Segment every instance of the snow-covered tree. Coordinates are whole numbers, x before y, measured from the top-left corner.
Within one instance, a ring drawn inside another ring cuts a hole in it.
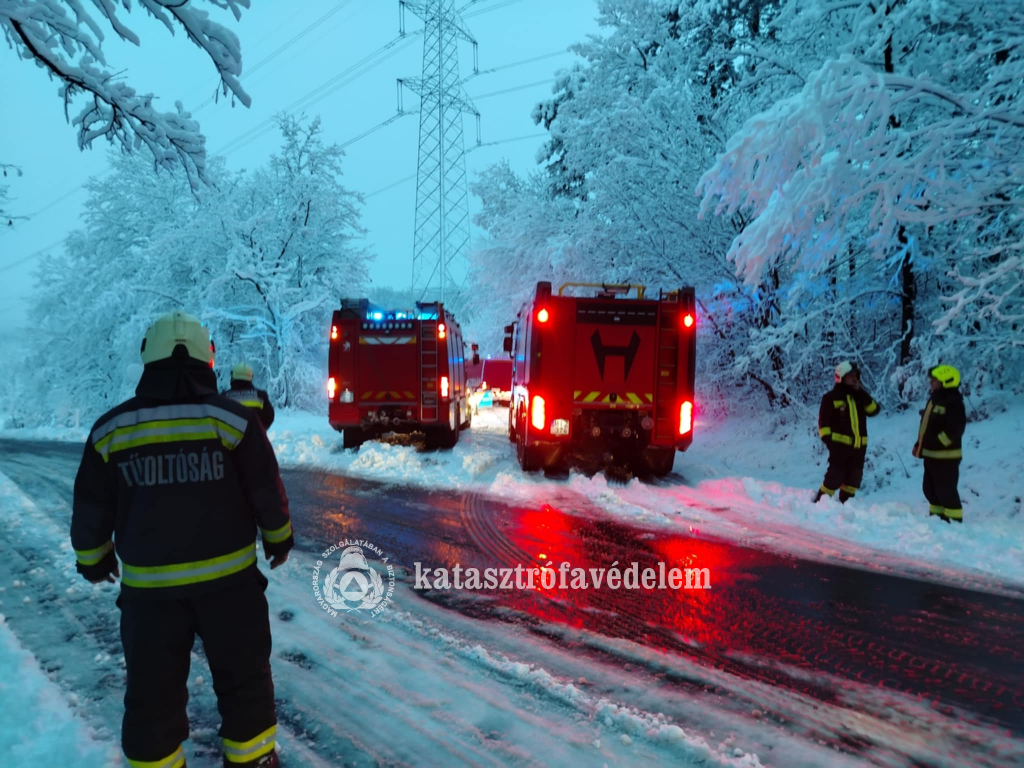
[[[702,212],[745,216],[748,223],[730,246],[729,257],[749,284],[757,284],[770,269],[789,273],[781,319],[752,351],[772,346],[829,348],[872,362],[880,378],[899,387],[925,364],[939,358],[971,365],[974,382],[1005,380],[1024,352],[1020,289],[1022,284],[1021,231],[1024,118],[1020,100],[1024,65],[1024,8],[1010,0],[975,5],[919,0],[830,4],[790,0],[774,22],[778,44],[772,53],[758,52],[763,69],[796,73],[804,85],[748,120],[701,182]],[[805,365],[793,365],[785,374],[795,380],[807,372]]]
[[[67,239],[63,253],[42,259],[31,317],[35,327],[28,364],[19,368],[22,390],[43,394],[23,399],[38,411],[19,415],[25,421],[54,418],[66,424],[78,409],[83,423],[133,393],[140,374],[139,346],[146,327],[157,316],[180,307],[209,323],[218,352],[218,370],[223,378],[233,362],[248,361],[276,404],[312,408],[323,405],[330,314],[341,297],[365,291],[368,255],[360,245],[359,199],[340,184],[342,151],[322,143],[318,121],[306,126],[294,119],[282,119],[282,151],[264,168],[252,172],[228,173],[220,159],[207,167],[211,187],[201,201],[193,196],[183,170],[153,175],[152,166],[138,155],[114,155],[112,173],[89,183],[82,228]]]
[[[78,145],[84,149],[101,136],[129,151],[145,144],[159,166],[166,168],[183,167],[194,190],[205,175],[205,142],[198,125],[177,101],[174,113],[157,110],[153,94],[141,94],[119,78],[117,69],[109,64],[104,52],[105,26],[124,41],[141,46],[141,38],[119,18],[119,4],[126,15],[132,12],[131,0],[94,0],[92,10],[78,0],[0,0],[0,25],[8,43],[22,59],[34,62],[60,84],[59,94],[65,105],[65,115],[78,131]],[[249,107],[250,99],[240,84],[241,56],[238,39],[230,30],[211,20],[208,13],[195,7],[197,2],[161,0],[139,0],[138,7],[160,22],[172,35],[178,30],[208,55],[221,80],[218,90]],[[231,12],[237,21],[250,0],[206,0],[209,4]],[[79,113],[72,118],[70,109],[79,96],[86,102]]]
[[[231,194],[232,218],[224,222],[225,232],[217,239],[224,244],[225,267],[212,277],[202,303],[209,307],[215,322],[241,350],[264,365],[270,393],[283,405],[293,405],[299,392],[307,391],[315,367],[318,386],[326,359],[328,319],[342,296],[360,292],[368,281],[368,253],[355,242],[363,234],[358,221],[361,198],[341,184],[343,152],[335,145],[324,145],[319,119],[305,126],[292,116],[280,119],[284,144],[267,168],[254,172]]]
[[[16,219],[24,217],[15,214],[9,210],[8,184],[0,183],[0,225],[7,227],[12,227]],[[7,179],[11,173],[21,176],[23,171],[16,166],[5,163],[0,163],[0,170],[4,179]]]

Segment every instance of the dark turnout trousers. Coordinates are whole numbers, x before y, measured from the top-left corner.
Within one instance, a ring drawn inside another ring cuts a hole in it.
[[[265,578],[254,579],[193,597],[177,599],[118,599],[121,610],[121,633],[127,669],[127,685],[121,744],[130,765],[144,764],[172,768],[185,764],[181,744],[189,737],[189,725],[186,710],[190,656],[196,634],[201,638],[210,667],[222,722],[221,735],[227,765],[252,765],[275,747],[276,720],[270,663],[271,643],[268,604],[264,595]]]
[[[829,449],[829,459],[826,474],[819,493],[833,497],[838,489],[840,501],[844,502],[855,495],[862,482],[866,452],[864,448],[857,449],[841,444],[830,444]]]
[[[930,515],[936,515],[945,519],[961,522],[963,518],[961,501],[958,491],[958,483],[960,459],[936,459],[924,458],[924,469],[923,492],[929,504]]]

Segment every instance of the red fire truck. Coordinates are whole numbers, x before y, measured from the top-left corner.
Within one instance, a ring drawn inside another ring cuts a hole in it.
[[[555,466],[574,456],[630,464],[640,472],[663,476],[671,471],[676,451],[686,451],[693,439],[696,313],[694,288],[688,287],[647,299],[645,286],[622,285],[566,284],[553,296],[550,282],[540,282],[532,299],[523,306],[515,323],[506,327],[505,348],[514,360],[512,401],[509,414],[509,437],[516,445],[518,461],[525,471]],[[598,289],[588,297],[566,294],[567,289]],[[637,298],[627,298],[633,289]]]
[[[417,303],[414,311],[386,311],[372,307],[367,299],[345,299],[333,314],[330,336],[328,375],[329,422],[336,430],[343,431],[343,447],[356,448],[364,442],[390,432],[404,433],[423,432],[430,447],[449,448],[456,444],[460,429],[469,427],[471,418],[465,376],[465,352],[461,329],[454,317],[441,303]]]

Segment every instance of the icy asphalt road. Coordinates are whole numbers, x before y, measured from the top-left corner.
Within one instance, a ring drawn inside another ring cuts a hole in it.
[[[489,673],[494,685],[462,691],[484,709],[526,710],[540,718],[529,730],[540,748],[545,721],[552,735],[566,735],[558,709],[574,710],[572,720],[604,724],[604,744],[581,756],[582,742],[566,753],[519,751],[524,736],[500,718],[474,738],[488,742],[480,753],[457,751],[464,764],[588,764],[677,759],[660,740],[627,745],[637,728],[579,703],[558,681],[571,681],[597,701],[614,701],[624,711],[661,714],[712,746],[710,764],[730,754],[756,753],[764,765],[1024,765],[1024,600],[799,560],[724,543],[622,525],[563,490],[542,508],[523,507],[479,495],[385,486],[335,475],[289,471],[284,473],[298,536],[298,552],[283,583],[271,587],[276,647],[275,669],[283,721],[294,736],[286,764],[378,764],[416,763],[416,742],[389,729],[388,722],[351,713],[351,701],[373,695],[340,674],[334,687],[300,679],[348,659],[318,635],[341,630],[364,647],[375,634],[372,622],[322,616],[311,594],[309,568],[321,550],[343,538],[371,540],[400,568],[525,566],[568,563],[577,568],[608,568],[612,563],[710,568],[713,587],[710,591],[576,591],[410,592],[411,575],[402,583],[393,623],[428,623],[434,636],[450,637],[437,652],[437,664],[470,658]],[[90,700],[89,715],[98,726],[116,730],[121,698],[115,609],[110,595],[59,583],[26,603],[16,602],[7,584],[53,583],[33,534],[0,535],[0,583],[5,584],[2,609],[19,639],[70,692]],[[0,441],[0,470],[26,494],[56,531],[66,532],[73,478],[80,450],[72,445]],[[396,713],[394,701],[405,693],[383,683],[394,722],[423,731],[419,743],[467,739],[459,712],[447,712],[447,731],[423,726],[439,717],[429,712]],[[557,682],[544,686],[493,660],[498,658],[542,666]],[[216,723],[209,691],[193,691],[193,720]],[[424,649],[410,647],[394,653],[408,663]],[[192,739],[214,749],[208,725]],[[524,686],[545,689],[519,702]],[[421,686],[410,680],[409,698],[420,698]]]

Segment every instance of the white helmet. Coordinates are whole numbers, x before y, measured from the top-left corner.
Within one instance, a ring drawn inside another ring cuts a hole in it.
[[[847,375],[851,373],[859,374],[859,370],[858,366],[850,361],[846,360],[838,364],[835,369],[835,382],[838,383]]]
[[[179,309],[156,320],[149,326],[142,342],[141,355],[144,364],[170,358],[177,346],[182,345],[187,350],[189,357],[209,364],[212,369],[214,362],[215,348],[206,326],[195,317]]]
[[[234,380],[252,382],[253,378],[253,370],[251,366],[243,362],[241,362],[234,365],[231,370],[231,379]]]

